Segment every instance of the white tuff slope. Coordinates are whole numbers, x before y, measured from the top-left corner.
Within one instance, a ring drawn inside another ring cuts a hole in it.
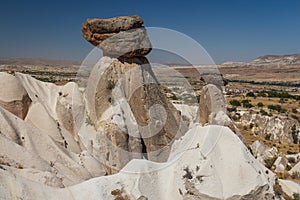
[[[257,161],[253,157],[244,145],[239,139],[230,129],[220,126],[210,126],[204,127],[196,126],[173,144],[171,153],[168,162],[164,163],[156,163],[145,160],[133,160],[126,165],[118,174],[96,178],[81,183],[74,186],[59,189],[32,182],[18,175],[13,175],[4,170],[0,169],[0,199],[7,199],[22,198],[23,200],[30,199],[91,199],[115,199],[117,194],[130,199],[137,199],[143,196],[149,199],[210,199],[272,199],[271,190],[274,180],[274,175]]]
[[[97,176],[105,175],[102,164],[93,157],[80,142],[78,137],[75,124],[73,120],[78,116],[82,116],[84,109],[79,102],[74,105],[75,100],[73,99],[79,92],[76,83],[69,83],[64,86],[58,86],[48,83],[44,83],[24,74],[16,74],[15,78],[27,93],[32,101],[27,114],[24,120],[20,118],[0,107],[0,166],[8,171],[12,174],[19,175],[30,180],[36,181],[50,186],[61,187],[73,185]]]

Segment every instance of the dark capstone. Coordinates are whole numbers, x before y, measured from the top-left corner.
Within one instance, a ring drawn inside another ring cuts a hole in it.
[[[152,49],[152,47],[145,28],[142,27],[143,21],[141,17],[137,16],[123,16],[107,19],[89,19],[83,23],[82,28],[82,34],[85,39],[95,46],[100,47],[103,51],[104,55],[112,57],[124,57],[128,58],[144,56],[148,54]]]

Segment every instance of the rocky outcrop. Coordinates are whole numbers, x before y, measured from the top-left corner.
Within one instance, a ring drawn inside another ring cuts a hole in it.
[[[205,85],[202,89],[199,101],[198,121],[203,125],[207,124],[211,121],[212,115],[216,115],[217,113],[221,111],[225,113],[226,113],[226,106],[224,97],[220,89],[218,89],[215,85],[211,84]]]
[[[294,173],[300,173],[300,162],[299,162],[288,172],[292,175]]]
[[[284,172],[286,169],[289,163],[287,157],[284,155],[280,155],[276,160],[274,163],[275,172]]]
[[[26,91],[21,84],[18,79],[14,76],[6,73],[0,72],[0,83],[1,87],[0,94],[0,106],[17,116],[22,119],[26,117],[31,101]]]
[[[199,104],[198,117],[197,115],[198,122],[203,125],[207,124],[218,125],[226,126],[228,127],[239,136],[242,141],[246,144],[246,142],[244,138],[235,124],[229,117],[226,113],[226,103],[223,95],[220,89],[216,86],[212,84],[207,84],[209,85],[204,86],[201,92],[200,98],[199,100]]]
[[[103,57],[93,72],[88,82],[86,94],[90,119],[107,139],[106,143],[100,146],[107,146],[107,153],[105,153],[106,161],[120,169],[132,158],[132,153],[136,153],[134,158],[141,158],[143,153],[149,160],[161,162],[167,160],[171,144],[174,139],[179,137],[187,130],[187,126],[181,119],[180,114],[168,100],[165,94],[159,85],[146,58],[139,57],[132,60]],[[117,160],[122,162],[115,163]],[[95,145],[98,142],[94,141]]]
[[[82,27],[83,36],[93,44],[101,48],[106,56],[100,59],[94,68],[89,78],[85,95],[87,100],[88,114],[92,122],[100,132],[100,136],[107,139],[100,142],[93,140],[93,144],[101,146],[101,154],[100,159],[110,166],[107,173],[110,174],[123,167],[127,162],[133,158],[140,158],[144,157],[153,161],[162,162],[167,160],[172,142],[185,133],[187,129],[187,125],[182,122],[180,114],[168,100],[164,92],[156,79],[148,60],[144,57],[151,49],[151,45],[147,35],[146,31],[142,26],[143,21],[140,17],[135,16],[119,17],[106,20],[98,19],[87,20]]]
[[[300,135],[300,126],[298,121],[287,116],[278,115],[274,114],[273,116],[266,116],[261,114],[257,114],[257,112],[250,111],[240,111],[242,112],[237,111],[236,113],[239,113],[240,117],[237,122],[244,126],[252,126],[251,130],[253,134],[274,142],[281,143],[291,144],[295,143],[299,143]],[[295,130],[293,130],[293,125],[294,127]]]
[[[253,154],[258,161],[265,165],[266,164],[265,161],[266,159],[270,159],[274,158],[278,156],[278,151],[276,147],[269,148],[268,146],[261,142],[257,140],[258,141],[256,141],[250,145],[250,147],[252,151]]]
[[[16,74],[16,78],[20,83],[32,101],[32,103],[24,120],[16,117],[11,113],[0,107],[0,141],[1,145],[0,156],[0,165],[6,170],[13,174],[17,174],[30,180],[37,181],[46,185],[58,187],[63,187],[76,184],[94,177],[105,175],[105,171],[103,165],[92,156],[81,143],[74,120],[79,118],[76,116],[82,116],[82,112],[79,108],[79,103],[73,104],[77,101],[73,99],[79,92],[75,83],[69,83],[64,86],[57,86],[53,84],[41,82],[27,75],[21,74]]]
[[[142,18],[138,16],[123,16],[107,19],[89,19],[83,23],[82,28],[82,33],[83,37],[95,46],[97,46],[103,50],[104,55],[112,57],[128,57],[128,58],[147,55],[151,50],[151,44],[146,31],[142,26],[143,22]]]
[[[300,187],[299,183],[294,182],[290,180],[283,180],[279,179],[279,183],[283,191],[292,199],[296,199],[296,196],[295,195],[299,196],[300,194]]]

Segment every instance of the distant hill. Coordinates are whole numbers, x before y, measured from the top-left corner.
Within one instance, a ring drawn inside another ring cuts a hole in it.
[[[300,63],[300,54],[293,54],[289,55],[269,55],[261,56],[257,58],[252,61],[248,62],[235,62],[229,61],[231,62],[225,62],[219,65],[219,67],[236,67],[247,66],[266,65],[299,65]]]
[[[39,66],[37,65],[46,66],[67,66],[80,65],[80,62],[76,61],[62,60],[55,60],[44,58],[0,58],[0,65],[28,65]]]
[[[294,54],[290,55],[267,55],[259,57],[249,63],[254,64],[300,64],[300,54]]]

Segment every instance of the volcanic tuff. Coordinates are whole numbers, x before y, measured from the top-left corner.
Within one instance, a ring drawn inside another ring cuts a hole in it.
[[[167,160],[172,142],[175,138],[181,136],[187,129],[187,124],[182,122],[180,114],[168,100],[157,80],[152,70],[148,60],[143,56],[150,52],[151,48],[146,49],[145,53],[141,47],[150,47],[151,45],[145,29],[139,29],[143,22],[141,18],[137,16],[131,16],[127,17],[119,17],[103,20],[99,19],[87,20],[82,27],[83,36],[90,42],[91,38],[85,35],[92,35],[112,33],[109,37],[99,41],[99,44],[92,43],[103,50],[105,54],[118,58],[113,58],[106,56],[100,59],[94,68],[89,79],[86,91],[86,96],[89,113],[92,122],[101,130],[104,137],[108,138],[107,142],[101,144],[101,146],[108,147],[105,154],[107,162],[119,169],[123,167],[128,161],[132,159],[132,152],[135,153],[135,158],[142,158],[142,153],[147,153],[146,157],[150,160],[163,162]],[[125,120],[124,125],[120,125],[116,126],[114,121]],[[131,39],[131,35],[142,30],[143,34],[138,34],[134,36],[137,39]],[[112,141],[113,146],[109,145]],[[114,155],[119,158],[111,156]]]
[[[24,119],[27,114],[31,101],[26,91],[19,81],[18,79],[11,75],[4,73],[0,73],[0,84],[2,88],[0,91],[0,106],[4,108],[19,117],[23,119]]]
[[[277,115],[271,116],[263,115],[252,110],[248,111],[241,110],[241,111],[238,110],[230,113],[231,116],[237,119],[236,122],[244,126],[252,126],[250,131],[255,135],[257,135],[263,138],[267,138],[268,140],[280,143],[293,144],[299,142],[300,134],[298,130],[300,126],[298,121],[289,116],[284,115]],[[293,125],[296,128],[293,131]]]
[[[207,124],[216,125],[226,126],[230,128],[233,132],[239,136],[242,141],[246,144],[246,142],[243,136],[232,120],[229,117],[226,113],[226,103],[223,95],[221,91],[217,86],[212,84],[208,84],[203,87],[201,93],[199,101],[199,109],[197,115],[197,119],[200,124],[205,125]]]
[[[219,126],[209,126],[203,127],[197,126],[190,130],[181,138],[173,144],[171,153],[167,163],[157,163],[139,159],[130,161],[119,173],[112,176],[107,176],[95,178],[67,188],[59,189],[47,186],[33,182],[20,176],[12,176],[8,171],[0,170],[0,176],[2,180],[0,187],[0,199],[11,199],[15,195],[27,199],[105,199],[131,199],[133,200],[141,198],[152,200],[157,199],[172,199],[176,200],[185,199],[202,199],[213,200],[230,199],[245,200],[262,199],[269,200],[273,199],[272,190],[272,186],[276,180],[274,174],[258,162],[251,154],[235,134],[234,134],[227,128]],[[11,194],[9,183],[15,183],[15,192]]]

